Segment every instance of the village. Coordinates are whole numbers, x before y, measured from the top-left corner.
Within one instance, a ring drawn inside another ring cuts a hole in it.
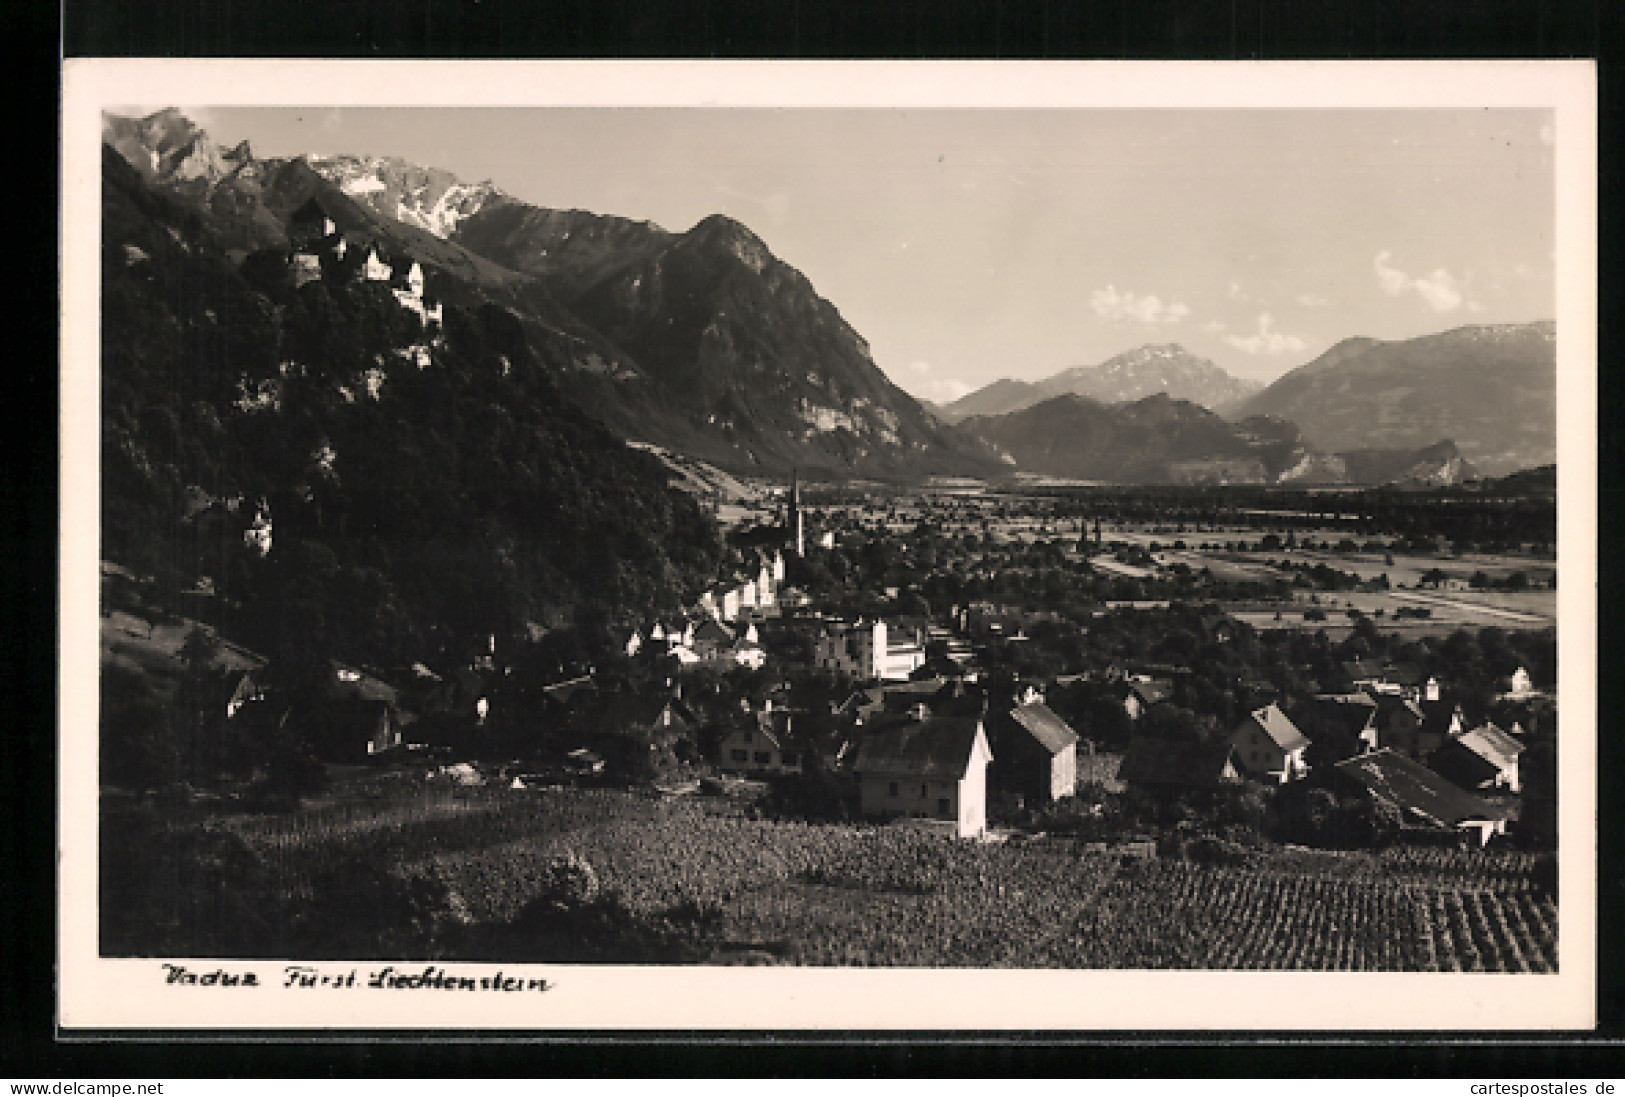
[[[999,819],[1074,798],[1085,781],[1154,798],[1242,787],[1274,788],[1307,779],[1347,795],[1363,793],[1397,813],[1402,829],[1452,832],[1478,847],[1518,829],[1527,723],[1552,723],[1552,699],[1520,664],[1466,712],[1458,685],[1404,660],[1373,659],[1347,643],[1326,680],[1283,691],[1256,668],[1222,668],[1223,704],[1193,700],[1193,666],[1132,657],[1090,666],[1054,614],[979,599],[941,612],[835,614],[786,577],[808,565],[808,513],[793,482],[775,522],[751,529],[758,546],[735,581],[704,591],[686,615],[609,629],[606,673],[568,656],[545,668],[547,640],[522,646],[492,635],[486,649],[464,665],[431,667],[420,661],[393,675],[334,662],[320,699],[293,698],[260,682],[263,659],[225,644],[211,645],[225,678],[223,716],[236,725],[309,723],[313,755],[323,763],[434,764],[454,779],[473,782],[494,765],[514,789],[560,776],[654,785],[674,794],[792,774],[840,784],[852,817],[928,819],[960,838],[986,837]],[[1244,624],[1210,611],[1214,642],[1227,644]],[[833,552],[834,523],[816,533],[814,552]],[[129,614],[108,616],[107,629],[141,630]],[[1152,601],[1105,612],[1151,612],[1168,604]],[[1028,653],[1046,646],[1075,657],[1034,658]],[[1122,718],[1099,718],[1103,703]],[[110,581],[129,583],[108,564]]]

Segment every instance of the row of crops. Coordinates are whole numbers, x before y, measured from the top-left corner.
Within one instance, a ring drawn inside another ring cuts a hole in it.
[[[601,885],[631,916],[657,918],[675,911],[699,913],[716,949],[762,949],[800,963],[825,965],[1541,972],[1556,970],[1556,909],[1546,890],[1529,884],[1537,862],[1529,855],[1431,848],[1355,855],[1283,849],[1238,866],[1202,865],[1173,860],[1127,861],[1059,839],[999,845],[961,842],[910,828],[807,824],[750,819],[700,799],[653,800],[605,790],[558,793],[424,801],[420,812],[381,811],[378,826],[348,818],[302,829],[302,847],[281,830],[258,835],[261,848],[303,879],[338,852],[384,858],[406,874],[431,874],[445,885],[456,920],[475,925],[509,924],[547,887],[549,866],[571,853],[587,860]]]

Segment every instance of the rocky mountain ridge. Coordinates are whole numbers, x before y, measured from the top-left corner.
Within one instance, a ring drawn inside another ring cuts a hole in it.
[[[461,222],[483,210],[509,201],[508,196],[488,180],[475,184],[462,183],[452,172],[417,165],[396,157],[338,155],[307,157],[312,168],[346,194],[382,215],[422,229],[447,240]]]
[[[529,206],[488,184],[466,187],[450,173],[377,157],[310,157],[258,160],[245,142],[227,153],[175,110],[138,119],[106,118],[106,142],[150,183],[186,200],[204,218],[203,232],[238,256],[287,254],[288,219],[313,200],[351,246],[378,247],[392,258],[420,262],[431,297],[465,309],[494,304],[515,316],[524,338],[566,398],[623,437],[715,463],[731,472],[780,477],[797,468],[809,476],[911,478],[934,474],[983,474],[998,467],[978,443],[949,432],[879,370],[864,340],[802,274],[776,258],[765,242],[740,223],[714,215],[678,235],[644,222]]]
[[[1363,449],[1327,454],[1310,448],[1293,422],[1259,415],[1235,424],[1191,402],[1157,394],[1138,401],[1109,404],[1066,393],[1007,415],[972,417],[957,426],[994,447],[1013,468],[1030,473],[1110,483],[1335,485],[1400,483],[1451,487],[1477,475],[1449,441],[1417,449]]]
[[[1346,339],[1311,362],[1291,371],[1237,407],[1237,415],[1270,415],[1295,421],[1318,450],[1337,451],[1365,448],[1422,448],[1452,438],[1464,457],[1485,474],[1493,476],[1554,461],[1556,445],[1556,330],[1551,320],[1524,324],[1474,325],[1403,341]]]
[[[1259,392],[1263,386],[1259,382],[1235,377],[1208,359],[1196,356],[1178,344],[1149,344],[1121,353],[1098,365],[1072,367],[1034,383],[1004,378],[937,409],[937,414],[947,422],[957,422],[975,415],[1005,414],[1026,408],[1055,396],[1071,394],[1108,404],[1135,401],[1160,393],[1214,410],[1233,405]]]

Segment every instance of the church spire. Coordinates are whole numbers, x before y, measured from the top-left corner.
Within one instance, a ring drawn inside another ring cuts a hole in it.
[[[792,549],[798,557],[804,556],[805,543],[804,534],[804,522],[800,499],[798,469],[792,466],[792,479],[787,517],[788,533]]]

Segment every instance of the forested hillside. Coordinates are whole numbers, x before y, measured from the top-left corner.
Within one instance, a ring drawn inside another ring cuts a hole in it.
[[[212,586],[215,611],[233,634],[273,655],[287,644],[384,664],[578,613],[673,605],[713,575],[722,551],[713,526],[689,497],[667,487],[668,474],[654,458],[629,448],[563,400],[511,312],[491,304],[446,305],[443,330],[429,333],[384,283],[325,278],[295,288],[281,253],[227,254],[203,211],[150,187],[118,154],[104,149],[102,390],[103,556],[159,578],[173,590]]]

